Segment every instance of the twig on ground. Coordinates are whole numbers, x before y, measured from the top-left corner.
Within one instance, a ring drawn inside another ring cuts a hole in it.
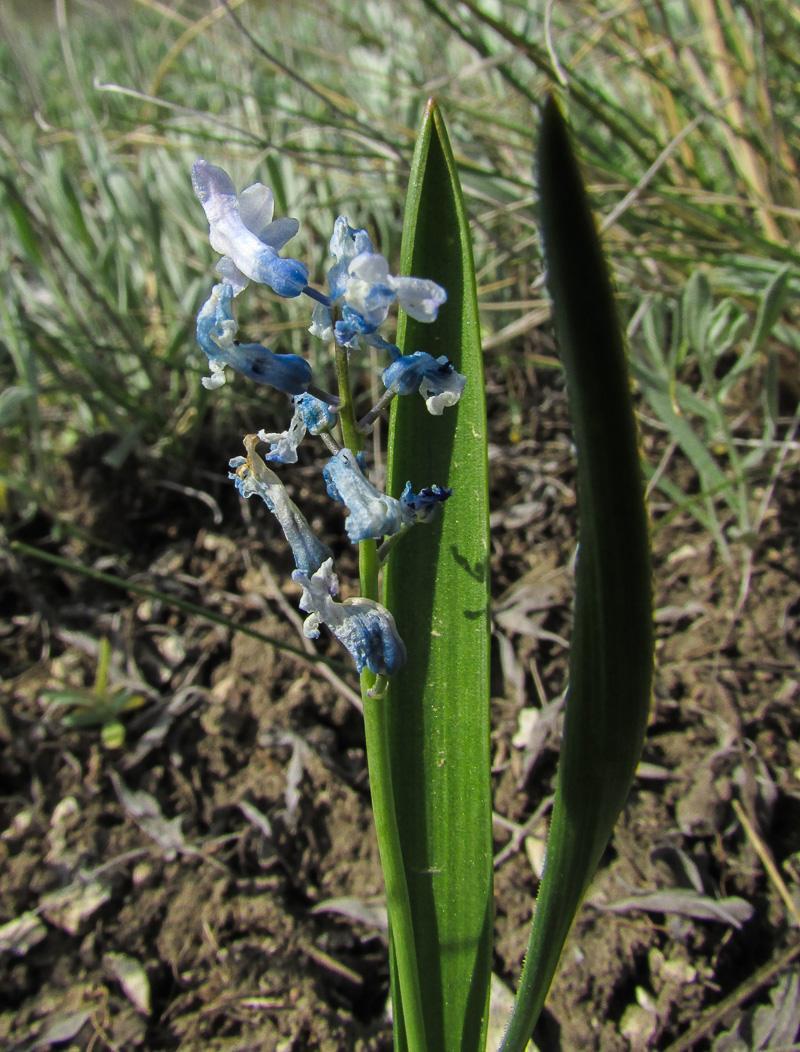
[[[754,973],[747,979],[728,997],[712,1008],[681,1037],[667,1048],[665,1052],[688,1052],[696,1042],[707,1036],[722,1020],[727,1014],[739,1008],[741,1004],[768,983],[800,955],[800,941],[798,941]]]
[[[751,822],[738,801],[734,799],[733,807],[736,814],[761,861],[769,878],[786,906],[788,912],[796,924],[800,929],[800,910],[790,894],[788,889],[768,847]]]

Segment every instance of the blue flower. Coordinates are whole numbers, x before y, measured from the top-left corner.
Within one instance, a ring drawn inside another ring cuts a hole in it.
[[[202,205],[209,223],[209,236],[212,247],[223,255],[216,270],[231,284],[237,296],[251,280],[271,287],[278,295],[289,298],[299,296],[308,283],[308,270],[299,260],[279,257],[278,252],[297,232],[299,224],[294,218],[272,220],[274,202],[272,192],[261,183],[255,183],[238,195],[232,181],[225,171],[203,160],[199,160],[192,166],[192,182],[195,193]]]
[[[402,525],[402,511],[399,501],[379,491],[367,480],[351,450],[344,448],[329,461],[322,470],[328,493],[332,498],[346,505],[351,512],[346,521],[347,534],[353,543],[371,538],[376,539],[398,533]]]
[[[316,436],[328,431],[335,426],[338,418],[337,412],[329,405],[310,394],[304,393],[294,397],[293,402],[300,411],[306,428],[311,434]]]
[[[214,389],[225,383],[224,367],[227,366],[257,382],[272,386],[290,395],[296,395],[305,391],[312,379],[312,369],[304,358],[291,354],[277,354],[258,344],[237,344],[234,339],[238,326],[232,314],[233,287],[227,282],[214,286],[210,296],[197,315],[197,341],[209,359],[212,375],[201,380],[205,388]]]
[[[296,408],[288,430],[280,433],[267,433],[264,429],[258,432],[258,440],[271,445],[270,453],[263,458],[267,462],[278,462],[287,464],[296,463],[298,459],[297,448],[308,430],[314,435],[319,435],[330,430],[336,423],[338,418],[337,413],[331,406],[310,394],[306,393],[295,396],[292,400]]]
[[[457,372],[445,356],[435,359],[424,351],[396,358],[383,372],[382,377],[385,387],[396,394],[403,395],[418,390],[425,400],[429,412],[434,415],[441,415],[444,408],[456,404],[462,396],[466,382],[466,376]]]
[[[360,674],[365,667],[377,675],[390,675],[400,670],[406,662],[406,651],[391,614],[380,603],[364,598],[353,598],[337,603],[333,598],[338,592],[338,581],[333,571],[333,562],[330,558],[311,576],[305,571],[298,569],[291,576],[304,589],[299,608],[310,615],[304,623],[304,634],[309,638],[319,638],[319,624],[324,623],[350,653]]]
[[[366,230],[351,228],[345,216],[339,216],[335,221],[334,230],[329,243],[330,254],[335,260],[334,266],[329,269],[327,277],[331,293],[331,304],[316,303],[312,317],[311,334],[327,342],[334,340],[334,329],[331,317],[330,305],[337,304],[341,311],[346,288],[350,261],[363,252],[373,253],[374,249]],[[367,333],[366,323],[362,323],[361,333]]]
[[[351,228],[345,216],[338,216],[334,224],[334,230],[329,243],[330,254],[335,260],[334,266],[329,270],[327,275],[333,299],[338,299],[345,295],[349,264],[357,256],[363,253],[374,254],[374,249],[366,230]]]
[[[404,525],[409,525],[420,522],[429,524],[433,519],[439,506],[452,496],[453,490],[435,485],[421,490],[419,494],[411,493],[411,483],[407,482],[400,500]]]
[[[328,461],[323,470],[329,496],[349,507],[350,513],[346,521],[346,529],[350,540],[354,543],[371,538],[376,540],[398,534],[402,527],[421,522],[431,523],[438,506],[452,495],[452,490],[437,486],[423,489],[419,494],[412,493],[410,481],[406,486],[399,501],[379,491],[366,478],[360,453],[358,458],[346,447]]]
[[[247,457],[235,457],[229,461],[229,478],[234,480],[237,489],[243,497],[248,498],[255,494],[259,495],[278,521],[292,550],[298,570],[313,573],[327,560],[332,558],[331,550],[313,534],[306,519],[289,497],[280,479],[265,463],[256,450],[259,439],[257,435],[247,435],[244,440]]]
[[[376,335],[376,330],[386,320],[390,306],[395,302],[412,317],[423,322],[432,322],[436,318],[439,306],[447,300],[445,290],[429,279],[393,276],[389,272],[387,259],[375,251],[365,230],[351,228],[345,216],[336,219],[330,245],[330,252],[336,262],[328,273],[332,301],[342,316],[333,326],[330,309],[321,303],[315,306],[310,333],[329,342],[334,336],[340,345],[358,349],[361,338],[368,344],[391,351],[393,357],[399,354],[399,350]]]

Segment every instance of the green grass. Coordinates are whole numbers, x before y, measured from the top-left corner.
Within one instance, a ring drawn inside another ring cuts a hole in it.
[[[1,401],[0,505],[8,514],[43,507],[58,518],[53,463],[85,435],[109,432],[109,460],[121,466],[132,448],[163,455],[208,441],[218,421],[249,420],[259,395],[244,383],[229,385],[211,403],[198,382],[204,364],[193,340],[194,314],[207,293],[212,255],[187,175],[192,160],[202,155],[226,165],[239,183],[259,177],[273,187],[279,211],[302,219],[295,250],[322,284],[332,217],[340,211],[370,229],[390,261],[399,259],[401,215],[417,121],[431,93],[447,117],[473,228],[484,344],[506,372],[538,352],[536,329],[545,315],[532,169],[534,106],[554,83],[568,111],[597,214],[612,216],[604,235],[620,299],[631,326],[632,354],[647,407],[692,467],[699,492],[686,508],[724,549],[752,526],[758,487],[776,463],[791,464],[782,445],[783,368],[800,350],[795,324],[800,255],[796,57],[783,42],[796,24],[790,5],[701,0],[626,8],[586,2],[551,8],[504,0],[488,11],[474,0],[448,5],[418,0],[403,5],[323,0],[285,7],[259,0],[216,7],[126,0],[104,15],[102,5],[58,2],[30,16],[24,4],[0,11],[0,378],[5,389]],[[740,325],[725,353],[716,328],[705,352],[686,342],[678,353],[652,336],[679,325],[685,289],[701,278]],[[306,336],[302,313],[267,294],[242,304],[242,333],[281,349],[315,355],[319,371],[329,368]],[[758,348],[747,350],[763,297],[777,279],[786,283],[787,297]],[[736,428],[746,390],[749,434],[764,438],[756,454],[740,455]],[[661,499],[682,508],[667,472],[660,481]],[[719,377],[728,355],[740,361],[734,384]]]

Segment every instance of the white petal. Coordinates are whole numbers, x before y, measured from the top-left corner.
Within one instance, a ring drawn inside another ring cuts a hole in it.
[[[377,253],[362,252],[350,261],[348,270],[350,275],[372,285],[378,284],[387,285],[390,277],[388,263],[385,257]]]
[[[274,198],[271,190],[261,183],[257,182],[243,190],[239,197],[239,205],[241,218],[247,228],[261,238],[263,232],[272,222],[274,207]]]
[[[196,194],[202,205],[209,223],[213,227],[221,217],[233,211],[238,212],[238,202],[234,183],[224,170],[201,159],[192,167],[192,183]]]
[[[312,316],[312,323],[308,331],[314,336],[328,343],[332,341],[334,337],[334,332],[331,320],[330,310],[320,303],[317,303],[314,308]]]
[[[298,459],[297,448],[306,434],[306,426],[301,409],[297,407],[295,411],[288,430],[280,433],[268,433],[263,429],[258,432],[258,438],[272,447],[270,451],[276,453],[282,463],[287,464],[296,463]]]
[[[215,269],[233,288],[233,293],[234,297],[238,296],[249,284],[250,280],[236,265],[231,257],[226,255],[220,258]]]
[[[399,305],[409,316],[421,322],[433,322],[436,318],[438,309],[446,300],[446,294],[444,289],[433,281],[427,279],[408,277],[390,278],[390,285],[396,292]]]
[[[211,371],[211,377],[202,377],[201,382],[205,389],[214,390],[222,386],[226,383],[226,379],[224,365],[218,362],[211,360],[209,364]]]

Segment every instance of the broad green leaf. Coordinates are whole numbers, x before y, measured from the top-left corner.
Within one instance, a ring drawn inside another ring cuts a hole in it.
[[[579,552],[576,573],[576,593],[564,729],[545,868],[514,1014],[502,1047],[505,1052],[523,1050],[542,1007],[573,919],[626,798],[642,748],[649,707],[653,650],[651,576],[648,533],[635,422],[624,346],[606,264],[562,115],[551,96],[544,106],[539,143],[539,183],[541,216],[556,330],[565,371],[578,464]]]
[[[471,242],[460,185],[443,119],[433,100],[426,109],[412,167],[403,238],[402,273],[435,280],[447,289],[448,299],[433,325],[402,318],[397,341],[406,354],[422,349],[436,357],[444,355],[468,378],[463,400],[439,417],[429,415],[422,397],[411,395],[396,399],[391,424],[389,455],[389,492],[399,497],[407,480],[417,487],[440,483],[455,491],[434,524],[415,526],[390,555],[384,594],[408,650],[407,668],[388,682],[391,765],[398,823],[409,892],[428,1048],[437,1052],[470,1052],[484,1048],[491,961],[493,871],[492,867],[489,728],[489,637],[487,449],[485,398]],[[407,1047],[401,1024],[398,1028],[398,1051]]]

